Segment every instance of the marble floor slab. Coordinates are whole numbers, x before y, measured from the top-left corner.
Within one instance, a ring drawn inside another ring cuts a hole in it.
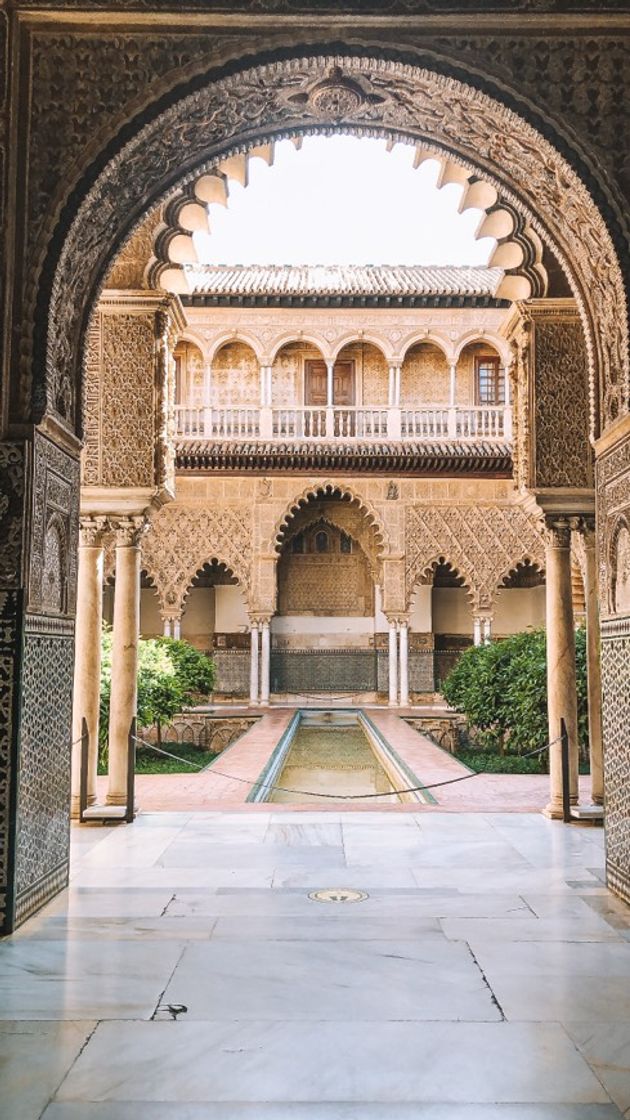
[[[56,1094],[59,1100],[102,1100],[184,1102],[250,1101],[323,1102],[327,1101],[481,1103],[608,1103],[609,1096],[561,1027],[553,1024],[356,1022],[222,1021],[213,1022],[101,1023]]]
[[[214,939],[207,943],[196,942],[186,947],[165,992],[164,1001],[188,1006],[187,1018],[207,1021],[224,1018],[227,1007],[234,1020],[320,1020],[495,1021],[502,1017],[480,971],[466,945],[431,939],[420,941],[313,940],[309,941],[259,940],[255,955],[250,941]]]
[[[630,1020],[625,1023],[606,1024],[598,1023],[565,1023],[565,1028],[612,1098],[624,1115],[630,1112]]]
[[[621,1114],[613,1104],[481,1104],[383,1103],[344,1103],[330,1102],[304,1103],[300,1102],[250,1103],[177,1103],[177,1120],[618,1120]],[[173,1120],[173,1103],[118,1102],[90,1103],[65,1101],[52,1103],[43,1115],[42,1120]]]
[[[76,1020],[72,1022],[6,1021],[0,1023],[0,1114],[8,1120],[30,1120],[34,1117],[39,1117],[60,1084],[96,1026],[96,1022]]]
[[[8,939],[0,943],[0,1020],[138,1019],[151,1017],[164,986],[163,977],[171,973],[181,955],[183,946],[177,941],[153,942],[149,955],[144,944],[109,942],[106,950],[101,943],[90,941],[33,941]]]
[[[352,811],[143,813],[134,826],[74,828],[71,887],[0,945],[0,1115],[8,1120],[365,1120],[618,1120],[630,1120],[630,910],[606,890],[603,879],[603,836],[597,829],[565,826],[533,814]],[[310,892],[329,887],[362,889],[367,897],[351,905],[312,901]],[[187,1007],[172,1021],[167,1004]]]

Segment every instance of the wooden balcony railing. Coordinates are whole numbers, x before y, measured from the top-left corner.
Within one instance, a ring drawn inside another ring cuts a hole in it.
[[[177,439],[192,440],[225,441],[262,440],[276,442],[295,441],[406,441],[510,441],[512,434],[511,406],[453,407],[429,404],[415,407],[391,408],[375,406],[345,407],[193,407],[178,405],[175,409],[175,434]]]

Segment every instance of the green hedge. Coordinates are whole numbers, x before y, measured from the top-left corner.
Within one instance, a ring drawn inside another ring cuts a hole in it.
[[[544,745],[548,740],[547,701],[546,637],[544,629],[526,631],[485,645],[471,647],[462,654],[456,666],[442,684],[442,693],[448,704],[467,717],[470,737],[474,747],[491,755],[506,753],[520,755]],[[581,752],[585,758],[588,750],[588,726],[586,664],[586,636],[584,628],[576,630],[576,658],[579,736]]]

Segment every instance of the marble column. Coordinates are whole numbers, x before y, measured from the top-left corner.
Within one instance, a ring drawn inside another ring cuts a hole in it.
[[[388,660],[389,672],[389,706],[396,706],[398,701],[398,652],[397,625],[396,621],[389,620],[389,656]]]
[[[482,620],[482,638],[483,644],[489,644],[492,638],[492,616],[485,616]]]
[[[87,805],[95,804],[96,798],[96,787],[98,752],[103,581],[103,539],[107,524],[103,518],[81,518],[78,564],[73,704],[71,814],[73,818],[79,817],[80,801],[82,719],[86,719],[89,736],[89,745],[87,775]]]
[[[257,622],[252,622],[250,629],[251,648],[250,657],[250,704],[255,706],[258,702],[259,688],[259,628]]]
[[[562,818],[562,771],[560,739],[561,719],[565,720],[569,740],[570,798],[573,805],[578,803],[578,741],[577,694],[571,572],[571,535],[572,523],[569,518],[554,515],[546,517],[547,532],[546,555],[546,600],[548,727],[549,741],[554,743],[550,750],[550,801],[545,810],[546,815],[553,818]]]
[[[131,722],[136,714],[140,592],[140,540],[144,527],[144,518],[129,518],[117,522],[114,611],[112,645],[112,670],[109,727],[109,776],[107,804],[124,805],[127,799],[128,736]]]
[[[264,618],[261,625],[261,648],[260,671],[260,703],[266,706],[269,702],[270,696],[270,663],[271,645],[270,620]]]
[[[172,636],[172,621],[170,617],[163,617],[163,636],[169,638]]]
[[[409,703],[408,650],[408,624],[406,620],[402,620],[399,625],[399,645],[400,649],[399,654],[399,683],[400,707],[407,707]]]
[[[473,640],[475,646],[480,646],[482,643],[482,618],[479,616],[473,616]]]
[[[604,804],[603,764],[602,702],[600,636],[595,523],[594,518],[582,518],[579,527],[583,550],[586,611],[588,719],[591,784],[591,793],[593,804]]]
[[[172,628],[173,626],[173,638],[179,640],[181,639],[181,616],[173,619]]]
[[[456,404],[456,364],[452,363],[450,367],[449,396],[449,403],[450,407],[454,407]]]

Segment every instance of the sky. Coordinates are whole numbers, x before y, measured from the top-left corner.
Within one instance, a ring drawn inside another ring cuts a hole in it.
[[[274,164],[269,168],[261,159],[250,160],[249,184],[244,188],[231,180],[228,207],[209,206],[211,234],[194,234],[199,261],[210,264],[363,264],[486,265],[495,243],[490,237],[477,241],[473,237],[481,216],[479,209],[456,213],[462,188],[453,184],[437,190],[438,162],[430,160],[413,170],[414,146],[398,144],[388,153],[385,140],[336,135],[305,137],[300,151],[288,140],[276,143]]]

